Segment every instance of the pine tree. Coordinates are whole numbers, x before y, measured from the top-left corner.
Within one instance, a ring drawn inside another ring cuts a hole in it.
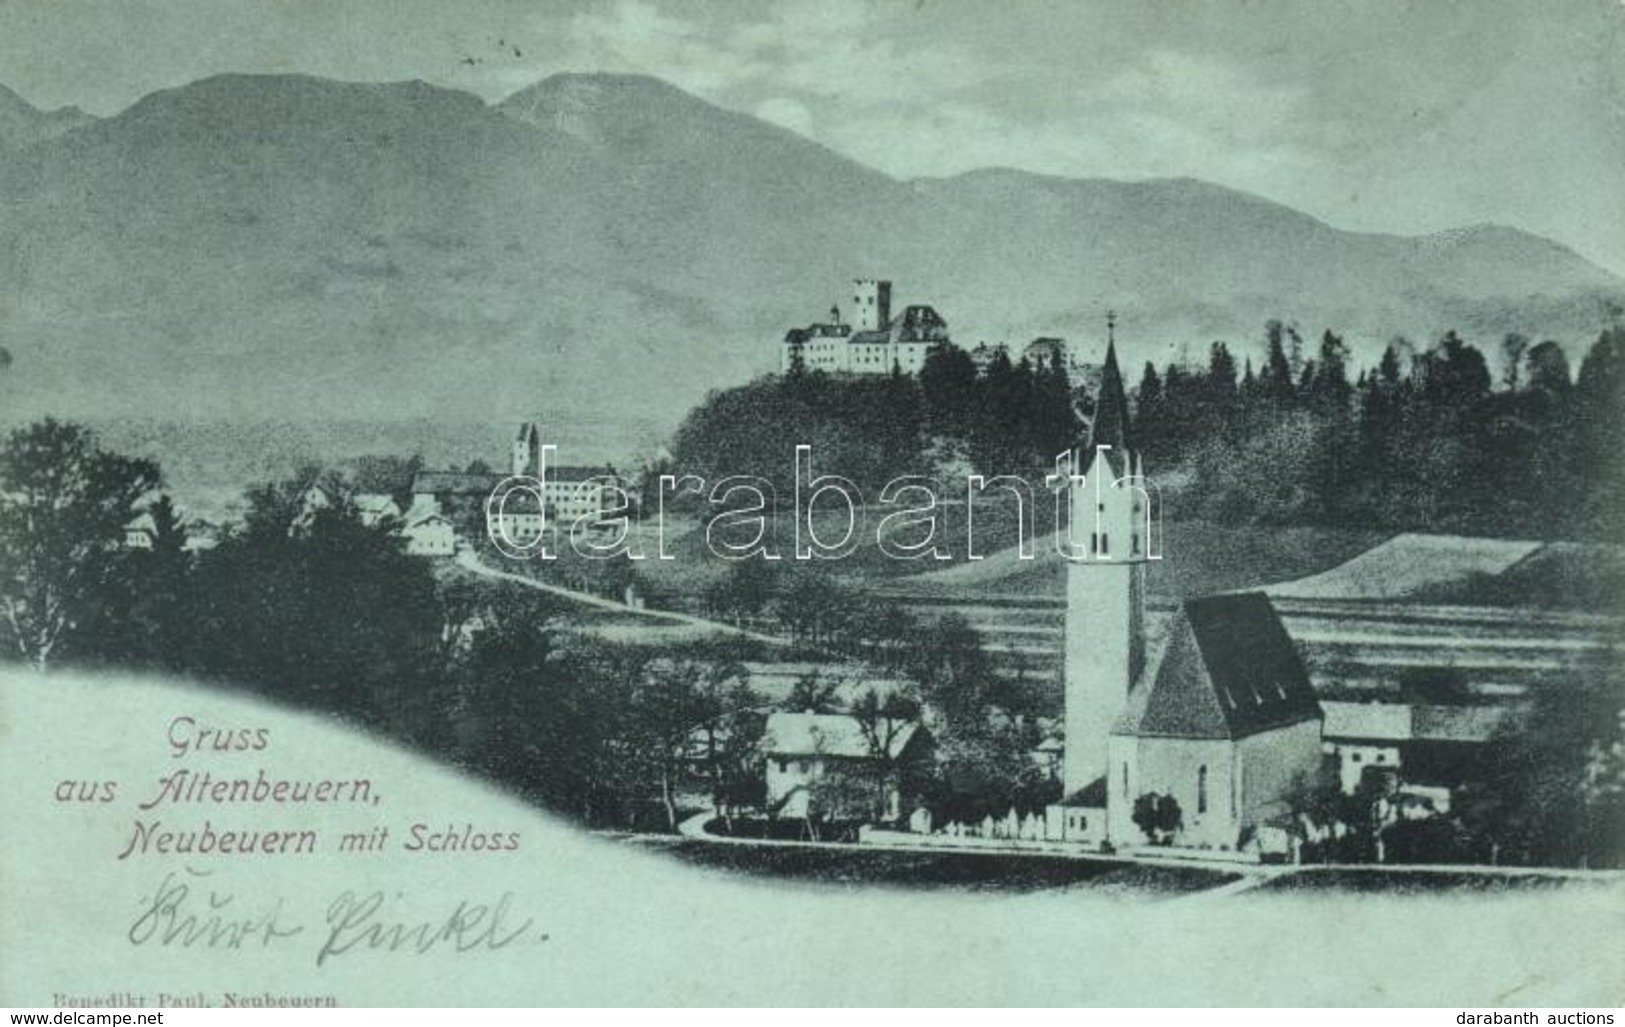
[[[1292,366],[1283,347],[1283,327],[1280,321],[1272,319],[1266,323],[1266,343],[1267,349],[1266,364],[1262,374],[1263,392],[1266,397],[1280,407],[1289,404],[1295,396]]]

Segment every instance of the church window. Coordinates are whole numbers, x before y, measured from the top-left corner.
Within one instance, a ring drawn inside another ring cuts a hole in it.
[[[1208,806],[1208,769],[1206,765],[1201,765],[1198,770],[1197,781],[1197,814],[1206,814]]]
[[[1104,554],[1109,550],[1109,533],[1102,533],[1101,538],[1101,553]]]
[[[1128,778],[1129,770],[1127,762],[1122,764],[1121,774],[1122,778],[1122,794],[1125,801],[1128,797],[1129,789],[1129,782]]]

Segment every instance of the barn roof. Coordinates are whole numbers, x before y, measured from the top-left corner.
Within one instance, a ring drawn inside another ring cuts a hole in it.
[[[1193,599],[1185,602],[1155,675],[1131,694],[1129,707],[1113,732],[1138,736],[1236,739],[1323,716],[1301,659],[1269,600],[1261,591]]]

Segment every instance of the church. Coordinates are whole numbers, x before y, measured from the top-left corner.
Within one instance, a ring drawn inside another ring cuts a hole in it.
[[[1120,849],[1148,841],[1133,815],[1137,804],[1156,802],[1177,813],[1170,833],[1180,846],[1235,852],[1260,827],[1286,814],[1289,796],[1320,767],[1322,712],[1303,663],[1268,597],[1260,592],[1215,595],[1187,601],[1175,615],[1158,657],[1148,661],[1145,604],[1147,568],[1159,558],[1144,463],[1131,435],[1127,399],[1108,320],[1108,344],[1089,444],[1072,457],[1086,472],[1062,481],[1070,491],[1064,658],[1064,797],[1046,816],[1047,838]]]

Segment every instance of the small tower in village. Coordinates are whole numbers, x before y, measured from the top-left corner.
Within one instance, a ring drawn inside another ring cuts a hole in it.
[[[1108,341],[1101,385],[1087,445],[1073,453],[1073,468],[1085,468],[1081,482],[1076,476],[1069,483],[1067,609],[1065,628],[1065,753],[1063,783],[1068,797],[1105,777],[1108,764],[1107,740],[1145,663],[1144,618],[1145,565],[1149,557],[1147,503],[1140,452],[1134,447],[1124,386],[1115,351],[1115,314],[1108,314]]]
[[[510,473],[515,476],[524,475],[536,476],[539,472],[540,464],[540,442],[538,430],[534,422],[527,421],[522,423],[512,446]]]

